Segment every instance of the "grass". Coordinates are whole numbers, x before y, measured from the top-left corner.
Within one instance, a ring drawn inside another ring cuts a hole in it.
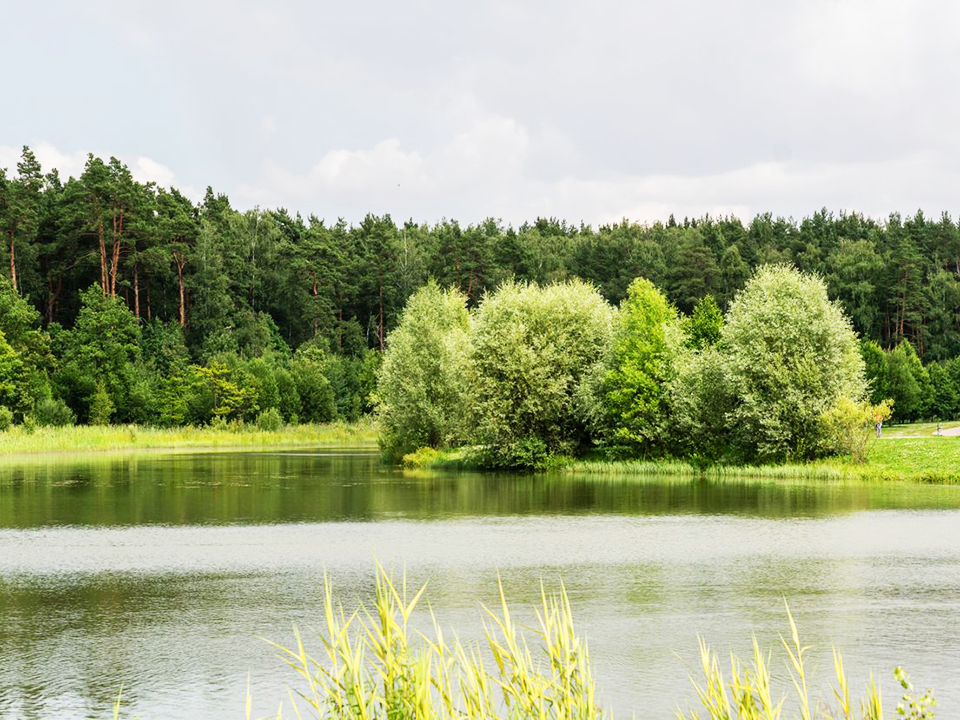
[[[794,480],[909,481],[940,484],[960,484],[960,437],[883,437],[872,445],[866,463],[856,463],[847,458],[832,458],[804,463],[788,463],[758,466],[736,466],[718,465],[701,469],[690,464],[673,460],[645,461],[639,460],[623,461],[583,460],[566,465],[564,471],[589,474],[674,476],[681,477],[704,477],[712,479],[773,479]]]
[[[850,481],[908,481],[942,484],[960,484],[960,437],[938,437],[933,434],[937,427],[936,423],[900,425],[884,431],[884,437],[871,443],[866,463],[856,463],[848,458],[837,457],[808,462],[749,466],[716,465],[703,468],[679,459],[610,461],[599,458],[587,458],[579,460],[558,459],[553,468],[570,473],[606,475],[637,475],[684,478],[702,477],[718,480],[744,479]],[[423,448],[404,457],[404,466],[410,470],[447,471],[480,470],[475,453],[468,448],[441,450]],[[942,429],[959,426],[960,423],[943,424]]]
[[[939,423],[918,423],[895,425],[889,425],[885,424],[883,428],[883,434],[885,438],[924,437],[933,437],[939,425],[941,430],[946,430],[960,427],[960,421],[951,421]]]
[[[373,421],[363,420],[356,423],[341,423],[288,426],[276,431],[262,431],[253,426],[227,427],[223,428],[209,427],[153,428],[133,425],[44,427],[29,432],[18,426],[0,433],[0,458],[49,453],[85,453],[153,449],[175,449],[214,450],[238,448],[313,446],[371,446],[376,444],[377,428]]]
[[[535,610],[536,624],[525,633],[512,616],[501,582],[499,607],[488,610],[481,643],[465,645],[455,638],[449,642],[431,612],[432,631],[418,634],[411,629],[411,617],[427,586],[408,592],[405,577],[399,586],[378,564],[375,603],[369,611],[362,606],[349,612],[336,603],[328,577],[324,586],[324,624],[317,652],[308,651],[301,635],[295,630],[293,647],[270,643],[298,677],[299,687],[291,690],[275,716],[278,720],[309,717],[366,720],[598,720],[609,716],[602,707],[585,640],[578,634],[566,590],[548,596],[541,585],[541,602]],[[729,669],[725,672],[717,655],[699,638],[699,677],[691,678],[698,707],[676,714],[677,720],[779,720],[790,716],[805,720],[883,720],[882,693],[872,674],[861,698],[852,697],[841,654],[835,650],[833,698],[814,697],[808,686],[807,651],[788,607],[789,634],[779,643],[787,671],[777,684],[771,671],[772,651],[763,652],[754,637],[752,657],[746,664],[731,653]],[[901,718],[929,718],[934,702],[930,692],[917,699],[905,673],[899,667],[893,672],[904,691]],[[247,690],[246,717],[251,720],[252,698]]]

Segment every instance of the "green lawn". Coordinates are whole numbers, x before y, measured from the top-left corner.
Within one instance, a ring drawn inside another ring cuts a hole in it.
[[[910,437],[933,437],[939,424],[935,422],[933,423],[920,423],[896,425],[884,425],[883,432],[884,438]],[[941,430],[946,430],[960,427],[960,421],[952,421],[940,423]]]
[[[960,483],[960,437],[939,437],[930,436],[917,438],[901,437],[885,437],[875,443],[863,468],[866,475],[877,475],[884,479],[915,479],[928,482],[943,482]]]
[[[38,428],[30,432],[18,427],[0,433],[0,458],[47,453],[77,453],[156,449],[170,449],[189,448],[199,450],[211,450],[237,448],[312,446],[376,446],[377,426],[368,420],[356,423],[339,423],[289,426],[277,431],[262,431],[253,426],[234,428],[190,427],[163,429],[131,425],[94,427],[90,426],[50,427]]]

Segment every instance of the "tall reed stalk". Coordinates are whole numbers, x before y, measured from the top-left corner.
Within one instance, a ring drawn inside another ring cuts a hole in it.
[[[483,642],[471,645],[447,639],[431,611],[432,628],[429,634],[412,632],[410,620],[427,587],[409,592],[405,575],[398,585],[378,563],[375,602],[372,610],[357,609],[348,614],[336,601],[329,578],[324,580],[324,622],[321,653],[314,655],[307,651],[300,633],[294,630],[295,645],[287,647],[272,643],[283,660],[301,677],[302,685],[277,712],[277,720],[313,718],[345,720],[597,720],[606,716],[600,705],[587,647],[575,629],[569,598],[563,585],[557,595],[548,595],[542,585],[535,625],[525,633],[511,614],[501,582],[498,609],[487,610]],[[685,712],[677,709],[676,720],[780,720],[787,715],[798,720],[883,720],[881,689],[872,676],[858,704],[852,698],[841,654],[833,650],[834,671],[833,706],[811,694],[808,679],[807,654],[811,647],[802,644],[794,618],[787,607],[790,634],[781,638],[789,677],[788,692],[775,688],[771,678],[771,652],[763,652],[755,636],[749,663],[731,654],[729,670],[724,672],[717,654],[699,637],[699,678],[692,680],[698,707]],[[898,667],[897,676],[905,690],[902,718],[932,719],[932,695],[915,698],[905,674]],[[251,720],[251,700],[248,689],[246,719]]]

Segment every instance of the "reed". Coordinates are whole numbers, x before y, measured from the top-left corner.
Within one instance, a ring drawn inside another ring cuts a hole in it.
[[[500,603],[484,624],[485,647],[464,645],[457,639],[448,641],[432,613],[432,631],[414,643],[409,621],[427,586],[410,593],[405,576],[399,587],[378,564],[375,603],[370,613],[360,608],[348,614],[341,605],[335,604],[330,580],[325,578],[323,650],[315,656],[307,651],[300,633],[295,630],[292,648],[272,643],[283,660],[300,676],[301,688],[288,696],[290,716],[279,710],[278,719],[311,717],[368,720],[498,720],[589,720],[602,717],[587,648],[576,631],[566,590],[548,596],[541,586],[541,603],[536,612],[535,640],[515,623],[500,584]],[[539,645],[539,654],[530,649]]]
[[[299,690],[290,692],[276,714],[277,720],[313,718],[349,720],[596,720],[607,716],[600,703],[586,643],[578,634],[566,589],[549,596],[542,586],[535,625],[525,633],[512,615],[500,582],[499,608],[487,609],[483,641],[470,645],[447,640],[433,613],[430,633],[413,633],[410,620],[427,587],[411,592],[404,577],[398,585],[378,563],[374,606],[369,612],[361,607],[349,613],[336,601],[329,577],[324,579],[324,621],[320,653],[309,653],[298,630],[291,647],[270,643],[300,678]],[[785,688],[775,688],[771,673],[771,651],[763,652],[754,636],[752,657],[747,664],[731,653],[729,670],[723,671],[719,658],[699,637],[699,679],[691,678],[698,707],[676,713],[677,720],[780,720],[788,716],[803,720],[883,720],[882,690],[872,677],[858,703],[852,698],[841,654],[834,649],[833,707],[810,693],[806,655],[810,648],[802,643],[793,616],[786,607],[790,635],[781,638],[788,674]],[[905,692],[899,717],[932,718],[932,694],[917,699],[899,667],[895,673]],[[248,691],[246,716],[250,720],[252,702]]]
[[[731,479],[798,479],[841,480],[851,478],[853,471],[841,466],[835,466],[823,463],[784,464],[778,465],[744,466],[715,465],[703,468],[677,460],[645,461],[641,460],[612,461],[586,460],[573,462],[562,469],[566,472],[581,474],[668,476],[683,477],[702,477],[719,480]]]

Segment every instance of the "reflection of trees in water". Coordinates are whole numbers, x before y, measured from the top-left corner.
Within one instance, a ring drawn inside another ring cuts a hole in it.
[[[828,515],[866,509],[960,507],[960,495],[951,488],[913,486],[743,480],[718,482],[685,478],[596,476],[567,474],[523,475],[403,473],[382,465],[374,454],[234,453],[230,454],[133,455],[71,460],[57,458],[0,466],[0,527],[33,527],[55,525],[97,525],[251,523],[388,519],[394,517],[433,519],[470,516],[559,514],[738,514],[776,517]]]

